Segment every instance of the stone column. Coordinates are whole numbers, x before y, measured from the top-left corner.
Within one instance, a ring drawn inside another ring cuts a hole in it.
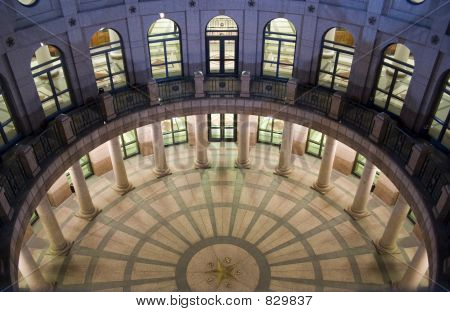
[[[428,268],[428,261],[427,252],[425,246],[422,244],[417,251],[411,263],[405,273],[402,279],[396,284],[396,288],[401,291],[416,291],[422,279]]]
[[[238,145],[238,153],[237,158],[235,162],[235,167],[237,168],[250,169],[250,161],[249,157],[250,149],[250,116],[245,114],[238,114],[238,137],[237,141]]]
[[[93,220],[101,211],[95,208],[87,185],[83,174],[82,169],[78,161],[76,161],[69,170],[77,199],[79,205],[79,209],[75,216],[85,219],[89,221]]]
[[[39,216],[39,219],[47,235],[50,245],[48,250],[48,254],[53,255],[67,255],[73,245],[73,242],[67,242],[63,235],[59,225],[54,214],[50,203],[46,194],[36,209]]]
[[[333,187],[330,182],[337,145],[337,141],[334,138],[327,136],[327,140],[325,146],[318,177],[317,181],[312,185],[312,188],[322,194],[324,194],[331,190]]]
[[[275,170],[275,174],[286,177],[292,172],[292,158],[291,160],[292,155],[293,133],[293,124],[289,122],[285,121],[284,123],[282,139],[281,147],[280,148],[279,163]]]
[[[376,249],[379,254],[393,254],[400,253],[397,244],[397,240],[401,229],[405,221],[410,208],[408,204],[405,200],[402,195],[399,195],[398,198],[384,232],[382,236],[378,241],[374,242]]]
[[[171,172],[167,165],[165,150],[162,133],[161,124],[159,121],[151,124],[152,129],[154,154],[155,166],[153,170],[154,174],[159,178],[171,174]]]
[[[33,258],[29,250],[26,246],[22,246],[19,257],[19,262],[18,267],[29,287],[30,291],[50,291],[53,289],[53,285],[45,280],[37,264]]]
[[[195,115],[195,139],[196,153],[195,168],[199,169],[203,169],[210,168],[210,164],[208,160],[208,152],[207,154],[208,146],[208,123],[206,114],[200,115]]]
[[[113,137],[108,143],[109,152],[112,164],[114,174],[115,178],[115,183],[112,187],[113,189],[122,195],[127,194],[130,190],[134,189],[133,185],[129,181],[127,175],[120,145],[119,137]]]
[[[367,205],[376,172],[376,166],[372,162],[367,159],[365,164],[363,173],[360,180],[353,202],[350,207],[347,208],[347,212],[353,219],[358,220],[367,216],[371,214],[367,209]]]

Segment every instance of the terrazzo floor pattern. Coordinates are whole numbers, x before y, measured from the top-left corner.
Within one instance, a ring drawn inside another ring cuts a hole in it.
[[[308,155],[294,158],[295,171],[288,179],[272,174],[278,162],[278,148],[259,144],[251,150],[252,170],[235,170],[234,165],[237,149],[234,143],[211,143],[209,152],[212,168],[204,170],[193,169],[195,148],[184,145],[166,148],[166,152],[172,175],[157,180],[152,173],[153,157],[136,156],[125,160],[130,181],[136,188],[125,196],[120,196],[111,189],[113,178],[112,171],[100,177],[93,176],[87,180],[94,204],[104,211],[91,223],[73,216],[78,204],[73,195],[54,211],[67,240],[76,241],[69,255],[56,257],[45,254],[48,244],[45,233],[38,221],[33,227],[34,234],[27,244],[47,280],[57,282],[55,291],[246,291],[259,290],[282,291],[372,291],[389,290],[389,282],[399,280],[419,245],[407,221],[399,239],[401,254],[379,256],[371,241],[380,237],[392,210],[373,195],[368,204],[371,216],[355,222],[343,211],[352,201],[359,179],[333,171],[332,179],[335,186],[325,197],[309,188],[319,173],[320,160]],[[27,290],[26,282],[22,279],[19,283],[21,290]],[[423,285],[428,284],[424,277]]]

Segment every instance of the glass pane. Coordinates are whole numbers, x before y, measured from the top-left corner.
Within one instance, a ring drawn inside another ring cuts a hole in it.
[[[177,62],[181,61],[181,56],[180,41],[178,40],[173,40],[171,41],[167,41],[166,44],[167,62]]]
[[[102,88],[106,91],[112,90],[111,89],[111,85],[110,78],[108,77],[106,78],[97,80],[97,86],[98,88]]]
[[[111,70],[112,73],[119,73],[124,71],[124,65],[121,51],[114,51],[109,53],[109,58]]]
[[[123,144],[127,145],[125,144],[131,143],[136,141],[136,134],[134,130],[130,130],[132,131],[125,132],[122,136],[123,140]]]
[[[234,72],[235,70],[235,61],[233,60],[231,61],[225,61],[224,64],[225,72],[230,73],[230,72]]]
[[[218,61],[211,61],[209,62],[210,66],[210,72],[213,73],[219,73],[220,71],[220,62]]]
[[[401,99],[405,99],[408,90],[411,77],[411,76],[408,75],[403,73],[398,72],[397,79],[395,83],[393,91],[393,95],[394,95],[401,98]]]
[[[262,131],[260,129],[258,136],[259,134],[258,138],[260,142],[265,143],[271,143],[271,134],[270,132]]]
[[[444,93],[439,103],[437,110],[434,117],[442,121],[445,121],[449,113],[450,109],[450,95],[446,93]]]
[[[151,65],[160,65],[165,63],[164,47],[164,43],[162,42],[158,42],[154,43],[150,43],[149,46],[151,62]]]
[[[212,129],[211,130],[211,137],[214,139],[221,139],[220,130],[220,128],[214,128]]]
[[[178,132],[174,133],[175,143],[182,143],[187,142],[187,135],[186,131],[181,131],[183,132]]]
[[[222,115],[218,114],[212,114],[210,115],[211,121],[211,127],[220,127],[220,116]]]
[[[125,87],[127,85],[127,81],[126,76],[125,74],[116,74],[118,75],[114,75],[112,79],[113,79],[114,87],[114,88],[118,89],[117,88]]]
[[[263,65],[263,75],[268,76],[276,76],[277,64],[264,62]]]
[[[390,68],[384,65],[383,65],[378,83],[377,88],[386,92],[388,92],[391,86],[393,75],[393,70]]]
[[[15,127],[13,123],[14,122],[11,122],[9,123],[3,127],[3,129],[5,133],[8,140],[11,141],[17,134],[16,128]]]
[[[58,99],[60,109],[64,109],[70,106],[71,105],[71,101],[69,92],[65,92],[57,97]]]
[[[186,130],[186,118],[184,117],[176,117],[172,119],[174,120],[173,121],[174,127],[175,129],[175,123],[178,130]]]
[[[102,55],[97,55],[92,57],[92,61],[94,69],[95,78],[98,79],[103,78],[109,75],[109,74],[106,62],[106,58],[104,54],[100,54]]]
[[[274,62],[278,62],[278,49],[279,45],[278,41],[266,39],[264,45],[264,59],[265,61]]]
[[[159,66],[152,66],[152,74],[153,78],[158,79],[162,78],[166,78],[166,67],[165,65],[161,65]]]
[[[0,95],[0,122],[3,123],[7,121],[11,118],[8,107],[7,106],[5,97],[1,94]]]
[[[34,78],[34,79],[39,97],[41,101],[42,102],[47,99],[53,96],[53,95],[50,84],[48,80],[47,72],[43,74],[35,77]]]
[[[374,100],[374,104],[379,107],[384,108],[387,100],[387,94],[383,92],[377,90],[375,94]]]
[[[293,65],[294,61],[295,49],[295,43],[293,42],[283,42],[282,40],[281,44],[280,53],[280,63],[291,65]]]
[[[275,132],[282,133],[283,131],[284,123],[285,122],[281,120],[275,119],[273,125],[273,131]]]
[[[262,129],[272,131],[272,118],[270,117],[260,117],[259,120],[259,129]]]
[[[443,137],[441,142],[443,146],[444,146],[448,149],[450,150],[450,130],[448,129],[447,129]]]
[[[224,43],[225,51],[224,56],[225,54],[225,59],[230,60],[230,59],[234,60],[235,58],[235,40],[225,40]]]
[[[172,131],[172,124],[170,119],[166,120],[165,120],[161,122],[162,132],[165,133],[171,133]]]
[[[225,129],[224,132],[225,138],[228,139],[233,139],[234,137],[234,129]]]
[[[322,54],[322,56],[320,68],[322,71],[331,72],[329,73],[333,72],[334,66],[336,59],[336,51],[324,48]]]
[[[388,111],[393,113],[394,114],[398,116],[400,116],[400,113],[403,106],[403,101],[401,101],[393,97],[391,97],[388,109]]]
[[[61,67],[60,69],[53,70],[50,72],[56,92],[60,92],[68,89],[67,81],[66,80],[63,71]]]
[[[234,114],[225,114],[224,119],[224,123],[225,127],[234,127]]]
[[[182,68],[181,63],[172,63],[174,64],[169,64],[167,65],[168,71],[168,76],[171,77],[181,76],[182,74]]]
[[[307,147],[307,148],[306,152],[315,156],[319,157],[320,149],[320,145],[317,144],[312,142],[308,142]]]
[[[325,87],[331,88],[332,79],[332,75],[328,74],[320,73],[319,75],[319,79],[318,84]]]
[[[130,157],[139,153],[139,152],[138,148],[137,143],[132,143],[134,144],[130,144],[125,147],[125,153],[126,157]]]
[[[291,78],[292,76],[293,68],[294,67],[290,65],[286,65],[280,64],[279,66],[279,70],[278,77],[283,78]]]
[[[282,134],[277,133],[273,133],[273,135],[272,144],[279,145],[281,144],[282,140]]]
[[[172,133],[167,133],[169,134],[163,134],[163,137],[164,145],[171,145],[173,144],[173,140]]]
[[[57,112],[57,109],[55,101],[53,99],[49,99],[51,100],[46,101],[43,103],[42,104],[45,116],[47,117]]]
[[[218,40],[210,40],[209,43],[209,59],[212,60],[219,60],[220,58],[220,41]]]
[[[428,132],[429,135],[436,140],[438,140],[441,132],[443,128],[442,124],[439,123],[435,120],[433,120],[431,126],[430,124],[430,128]]]

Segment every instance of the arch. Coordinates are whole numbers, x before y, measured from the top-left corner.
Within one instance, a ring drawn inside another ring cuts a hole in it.
[[[317,84],[333,90],[346,92],[347,90],[353,59],[355,48],[355,41],[353,35],[346,28],[340,27],[335,27],[328,30],[323,34],[321,48],[321,53],[317,80]]]
[[[165,18],[161,18],[150,25],[147,34],[152,77],[158,80],[179,77],[183,76],[183,62],[182,55],[181,32],[177,23],[170,19]]]
[[[30,63],[31,71],[42,106],[45,115],[47,119],[52,119],[57,115],[68,110],[72,107],[72,93],[69,81],[66,77],[67,75],[67,71],[63,54],[59,48],[53,45],[49,45],[41,43],[41,46],[35,50]]]
[[[218,15],[209,20],[206,26],[205,36],[206,50],[206,75],[223,76],[238,76],[238,70],[239,38],[239,29],[237,23],[231,17],[224,15]]]
[[[400,43],[393,43],[386,46],[383,51],[382,59],[378,75],[377,84],[374,90],[373,99],[374,106],[396,117],[400,116],[413,74],[415,65],[414,58],[410,50],[407,46]]]
[[[233,98],[220,98],[213,101],[205,101],[201,99],[193,99],[189,104],[192,109],[191,114],[207,114],[215,112],[217,105],[223,105],[226,113],[247,112],[258,116],[270,115],[282,120],[307,126],[334,138],[363,154],[385,173],[386,175],[405,197],[422,227],[430,265],[430,279],[435,281],[443,262],[439,257],[442,251],[438,248],[437,231],[434,226],[432,213],[424,199],[420,195],[419,187],[410,181],[410,177],[401,165],[394,161],[391,154],[376,144],[368,140],[366,136],[354,131],[339,123],[324,116],[295,107],[288,110],[283,109],[283,104],[272,102],[267,102],[268,106],[262,104],[261,100],[251,99],[244,101]],[[15,239],[11,241],[10,249],[12,257],[12,263],[17,264],[19,252],[28,221],[34,208],[46,193],[46,189],[50,187],[72,164],[89,151],[124,132],[152,123],[175,117],[186,116],[180,103],[175,102],[162,106],[146,108],[140,111],[134,111],[127,115],[123,115],[108,123],[97,128],[98,135],[87,133],[80,137],[53,159],[54,163],[62,164],[57,166],[51,165],[41,168],[40,176],[47,179],[35,179],[25,200],[20,207],[21,211],[12,228]],[[17,279],[17,267],[11,268],[12,280]],[[247,110],[251,106],[251,112]],[[84,142],[81,146],[78,142]]]
[[[292,22],[284,18],[275,18],[268,22],[264,28],[263,43],[263,48],[262,75],[284,79],[288,79],[292,76],[295,59],[297,31]]]
[[[128,86],[128,78],[126,72],[126,65],[121,35],[115,30],[111,28],[102,28],[92,35],[89,43],[90,53],[92,63],[96,82],[99,90],[110,91],[114,92]]]

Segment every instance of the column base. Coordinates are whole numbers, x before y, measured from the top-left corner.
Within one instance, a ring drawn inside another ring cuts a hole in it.
[[[332,185],[321,186],[316,183],[318,182],[316,182],[310,187],[314,190],[318,192],[323,195],[330,191],[330,190],[334,188],[334,186]]]
[[[372,241],[375,247],[378,254],[383,255],[398,254],[402,253],[401,252],[397,245],[393,248],[383,247],[385,246],[380,245],[380,244],[379,240],[375,241]]]
[[[206,163],[197,162],[199,161],[197,159],[194,164],[195,169],[206,169],[211,168],[211,166],[208,160]]]
[[[160,169],[153,168],[153,172],[157,178],[161,178],[172,174],[170,169],[168,167],[163,170],[158,170]]]
[[[370,215],[372,214],[368,211],[367,210],[362,212],[355,212],[351,210],[351,206],[344,210],[344,211],[352,217],[356,221],[366,217]]]
[[[93,212],[89,214],[85,214],[80,212],[75,213],[75,216],[88,221],[91,221],[96,218],[97,215],[101,213],[102,210],[100,209],[94,208],[94,210]]]
[[[235,168],[246,169],[250,169],[251,167],[251,165],[250,160],[246,160],[246,161],[242,163],[237,160],[239,159],[236,159],[235,162]]]
[[[112,186],[112,189],[117,192],[122,196],[126,194],[135,188],[132,183],[130,183],[126,186],[121,186],[117,185],[117,184]]]
[[[74,241],[70,241],[72,242],[66,242],[66,243],[65,247],[59,250],[54,250],[50,248],[47,251],[47,255],[58,256],[67,256],[70,252],[71,249],[74,244]]]
[[[281,168],[277,167],[274,172],[274,174],[279,176],[286,177],[287,177],[292,173],[293,169],[292,167],[286,168]]]

